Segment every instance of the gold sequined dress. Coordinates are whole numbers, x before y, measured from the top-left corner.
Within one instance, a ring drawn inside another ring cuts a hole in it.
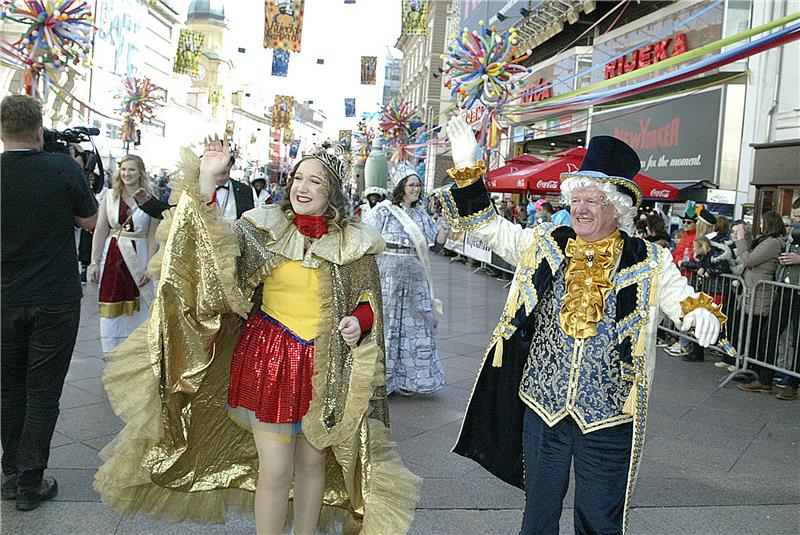
[[[420,479],[406,469],[390,441],[383,346],[380,281],[374,256],[384,248],[379,234],[355,223],[309,243],[278,206],[258,208],[245,214],[233,227],[217,219],[217,206],[208,206],[196,183],[200,164],[195,156],[185,151],[183,187],[176,188],[177,207],[160,226],[164,255],[150,267],[161,275],[149,321],[109,355],[103,381],[113,409],[126,423],[121,433],[100,453],[105,462],[95,476],[95,486],[104,503],[125,515],[143,513],[173,521],[223,522],[230,509],[252,513],[259,462],[252,434],[228,418],[226,397],[232,352],[243,323],[253,307],[252,296],[274,268],[290,260],[318,269],[321,313],[312,380],[313,395],[308,412],[302,420],[303,436],[318,449],[329,448],[320,530],[366,534],[403,534],[409,529],[419,497]],[[376,317],[371,332],[353,349],[348,348],[336,329],[341,318],[349,314],[366,294]]]

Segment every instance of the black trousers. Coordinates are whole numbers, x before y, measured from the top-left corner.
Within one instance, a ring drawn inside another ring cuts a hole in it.
[[[80,301],[71,304],[21,307],[6,307],[2,309],[1,400],[0,417],[2,448],[2,470],[5,475],[18,474],[18,486],[37,486],[41,480],[49,458],[50,444],[59,413],[59,402],[77,336],[80,317]]]
[[[538,415],[528,408],[523,419],[523,442],[526,502],[520,535],[557,535],[564,497],[568,489],[570,466],[574,461],[575,483],[574,516],[575,533],[583,535],[616,535],[622,532],[623,514],[632,443],[632,423],[623,424],[583,434],[573,419],[569,416],[550,428]]]

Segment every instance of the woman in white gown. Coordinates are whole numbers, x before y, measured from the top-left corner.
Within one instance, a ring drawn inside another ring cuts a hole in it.
[[[144,164],[140,157],[127,154],[120,162],[119,168],[114,175],[112,188],[100,205],[97,224],[92,243],[92,260],[87,275],[92,282],[99,282],[99,308],[101,340],[104,353],[110,351],[129,336],[149,315],[149,306],[155,294],[155,288],[145,271],[147,263],[156,250],[155,233],[158,222],[139,209],[133,197],[134,192],[141,187],[151,191]]]

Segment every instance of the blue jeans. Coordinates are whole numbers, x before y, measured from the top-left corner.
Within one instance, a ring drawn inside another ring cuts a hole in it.
[[[49,458],[50,444],[59,413],[59,402],[77,336],[80,317],[80,301],[65,305],[50,305],[2,308],[2,381],[0,417],[2,448],[2,469],[4,475],[18,474],[18,486],[33,487],[40,483]]]
[[[631,453],[632,424],[623,424],[583,434],[573,419],[569,416],[552,427],[548,427],[538,415],[528,408],[523,419],[523,442],[526,502],[520,535],[557,535],[564,497],[569,485],[570,466],[574,461],[575,481],[574,524],[576,534],[608,535],[621,533],[628,473]]]

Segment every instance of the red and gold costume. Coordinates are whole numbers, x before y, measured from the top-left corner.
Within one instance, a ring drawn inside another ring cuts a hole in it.
[[[318,233],[320,225],[294,216],[273,205],[249,211],[232,226],[218,219],[218,210],[197,187],[199,162],[195,156],[184,152],[185,185],[175,210],[158,227],[166,241],[160,266],[150,265],[161,277],[149,322],[109,356],[104,382],[113,408],[127,424],[116,439],[100,453],[105,461],[95,477],[95,486],[105,503],[124,514],[145,513],[175,521],[222,522],[231,507],[252,511],[258,473],[258,457],[251,431],[240,426],[246,422],[257,434],[262,424],[301,433],[314,448],[327,451],[326,483],[319,529],[362,534],[405,533],[411,524],[421,481],[404,467],[389,438],[380,279],[375,258],[384,245],[379,233],[355,223]],[[347,346],[337,328],[343,317],[355,315],[362,326],[362,338],[353,349]],[[244,423],[237,413],[240,409],[255,417]]]

